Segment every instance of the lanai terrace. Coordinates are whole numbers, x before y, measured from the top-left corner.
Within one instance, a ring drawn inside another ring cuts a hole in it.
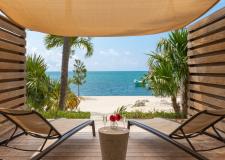
[[[175,146],[165,141],[160,138],[149,133],[141,129],[136,127],[132,127],[131,129],[128,143],[127,160],[181,160],[194,160],[194,158],[189,154],[181,150]],[[61,159],[70,160],[101,160],[101,153],[99,139],[98,135],[92,138],[91,127],[82,130],[64,142],[49,153],[42,159],[47,160],[63,160]],[[33,152],[16,151],[8,148],[0,147],[0,157],[5,160],[21,160],[30,159],[37,154]],[[24,136],[14,141],[11,145],[18,147],[22,147],[32,149],[36,149],[41,146],[42,140],[36,139],[29,137]],[[225,149],[221,149],[203,153],[204,156],[210,159],[214,160],[223,160],[225,155]],[[205,148],[205,144],[209,144],[211,145],[206,147],[221,145],[217,142],[212,142],[211,138],[205,137],[201,137],[193,141],[195,145],[199,148]],[[167,126],[168,131],[173,124],[173,122],[167,124],[162,125],[162,119],[157,119],[158,125],[165,129],[165,126]],[[96,121],[96,129],[102,127],[102,121]],[[182,143],[186,144],[184,140]]]
[[[0,20],[0,108],[23,108],[26,100],[25,81],[25,61],[26,45],[25,36],[26,38],[25,28],[65,36],[79,35],[86,36],[104,36],[141,35],[161,32],[179,28],[188,24],[203,14],[218,1],[201,1],[197,2],[193,6],[194,1],[183,1],[175,0],[171,3],[163,1],[151,1],[153,5],[148,9],[149,5],[147,1],[143,1],[145,8],[141,7],[136,8],[139,14],[146,15],[147,11],[165,7],[170,9],[161,13],[161,20],[158,12],[153,19],[151,16],[141,16],[143,21],[149,23],[143,23],[136,18],[137,15],[128,14],[124,17],[118,18],[117,13],[113,20],[94,13],[90,11],[89,16],[93,14],[104,23],[91,23],[93,18],[89,20],[87,24],[82,23],[83,18],[72,21],[68,16],[72,14],[74,19],[78,12],[72,12],[73,9],[78,7],[69,1],[60,1],[58,6],[65,6],[65,15],[61,17],[64,21],[57,19],[48,22],[48,18],[54,13],[49,11],[49,17],[41,14],[47,14],[53,3],[41,5],[39,1],[19,1],[15,2],[2,0],[0,3],[0,9],[11,19],[1,16]],[[189,27],[189,50],[188,54],[189,58],[189,97],[188,101],[190,109],[189,114],[191,115],[205,109],[220,109],[224,108],[225,96],[225,53],[225,32],[225,7],[210,16]],[[194,159],[193,157],[176,147],[149,133],[132,126],[129,141],[128,148],[127,159],[155,159],[159,160],[163,159],[167,160],[172,159]],[[91,128],[85,128],[60,145],[44,157],[44,159],[101,159],[100,147],[98,137],[91,137]],[[29,159],[36,153],[17,151],[2,147],[0,147],[0,159]],[[31,148],[36,148],[40,147],[40,141],[25,136],[19,138],[13,142],[16,145]],[[14,126],[2,116],[0,117],[1,125],[0,136],[8,134]],[[204,156],[210,159],[224,159],[225,153],[224,149],[217,150],[203,153]],[[200,147],[205,147],[205,144],[217,145],[206,137],[194,140],[194,144]],[[118,13],[130,13],[129,10],[124,11],[124,6],[129,4],[131,8],[136,6],[140,6],[139,3],[130,4],[125,0],[121,8],[117,5],[114,6]],[[85,16],[86,11],[85,7],[86,1],[79,1],[81,15]],[[221,132],[225,131],[224,124],[224,120],[217,125]],[[161,124],[161,119],[158,119],[158,125],[164,128],[172,126],[173,122],[166,126]],[[96,128],[101,127],[102,123],[96,120]],[[101,9],[96,6],[91,3],[90,5],[91,9]],[[56,25],[57,21],[69,25]],[[126,25],[117,19],[121,20],[126,19]],[[80,28],[74,29],[77,24],[81,24]],[[129,26],[137,26],[138,23],[140,28],[133,28]],[[132,25],[135,19],[137,25]],[[133,18],[127,19],[127,15]],[[170,20],[175,17],[176,21]],[[43,7],[42,13],[40,7]],[[109,13],[107,16],[113,15]]]

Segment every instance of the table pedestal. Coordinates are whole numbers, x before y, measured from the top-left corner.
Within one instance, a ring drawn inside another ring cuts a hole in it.
[[[109,127],[104,127],[99,129],[99,134],[101,149],[102,156],[102,160],[125,160],[126,158],[127,147],[129,134],[129,131],[130,130],[119,127],[115,128],[117,129],[112,129]]]

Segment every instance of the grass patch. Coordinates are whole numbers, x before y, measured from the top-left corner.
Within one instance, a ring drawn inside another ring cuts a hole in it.
[[[173,112],[158,111],[152,112],[147,112],[137,111],[134,111],[130,112],[124,112],[123,115],[125,115],[127,119],[149,119],[158,117],[163,118],[172,119],[176,119],[181,117],[181,115],[177,115]]]
[[[47,119],[54,119],[61,118],[76,119],[89,119],[91,115],[91,113],[89,112],[85,112],[77,111],[79,112],[67,111],[44,111],[40,112],[42,115],[43,116]]]

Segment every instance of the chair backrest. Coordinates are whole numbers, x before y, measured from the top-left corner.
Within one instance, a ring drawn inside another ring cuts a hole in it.
[[[181,132],[181,128],[185,134],[192,134],[201,132],[207,129],[218,122],[219,121],[225,118],[225,109],[221,109],[223,110],[205,110],[196,114],[186,121],[171,134],[182,134]]]
[[[24,131],[28,133],[39,135],[45,137],[47,136],[56,137],[60,136],[60,133],[43,117],[37,112],[35,111],[17,110],[13,109],[6,109],[0,108],[0,113],[17,126]],[[49,135],[49,134],[51,130],[51,134]]]

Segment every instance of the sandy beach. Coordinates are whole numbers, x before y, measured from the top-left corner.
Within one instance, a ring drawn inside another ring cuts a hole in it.
[[[127,111],[132,111],[139,110],[145,112],[157,110],[158,111],[170,111],[172,110],[170,98],[164,98],[152,96],[83,96],[79,108],[82,111],[89,111],[93,114],[109,114],[114,112],[117,108],[122,106],[123,105],[127,106]]]

